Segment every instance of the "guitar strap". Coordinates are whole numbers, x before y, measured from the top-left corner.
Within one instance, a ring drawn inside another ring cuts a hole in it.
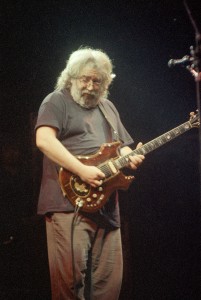
[[[109,118],[105,108],[102,102],[101,102],[98,104],[99,108],[104,116],[106,120],[109,124],[112,130],[112,136],[113,134],[114,141],[121,141],[123,144],[123,142],[120,138],[118,133],[115,128],[110,118]]]

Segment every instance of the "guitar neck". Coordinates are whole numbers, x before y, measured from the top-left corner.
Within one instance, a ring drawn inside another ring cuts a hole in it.
[[[141,147],[132,151],[132,152],[124,156],[122,156],[118,158],[114,161],[115,166],[117,169],[121,169],[129,164],[129,156],[139,155],[137,154],[145,155],[150,152],[151,152],[156,149],[169,142],[192,128],[191,122],[189,121],[186,122],[171,130],[148,142]]]

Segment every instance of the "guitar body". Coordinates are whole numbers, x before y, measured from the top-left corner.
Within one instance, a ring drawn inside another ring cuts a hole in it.
[[[133,176],[126,176],[120,171],[118,169],[116,173],[110,172],[110,175],[107,175],[101,186],[95,188],[84,182],[76,175],[63,168],[60,168],[59,175],[59,180],[63,193],[67,198],[74,206],[78,206],[83,211],[93,213],[97,211],[105,205],[110,196],[114,191],[118,189],[127,190],[134,178]],[[113,143],[103,144],[97,153],[87,156],[78,156],[77,158],[85,165],[101,167],[103,165],[110,169],[110,165],[113,161],[119,157],[118,149],[121,144],[120,142],[115,142]]]

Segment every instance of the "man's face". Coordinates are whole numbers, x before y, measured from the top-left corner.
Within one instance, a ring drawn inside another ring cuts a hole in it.
[[[81,72],[79,78],[73,78],[71,81],[72,84],[71,89],[71,94],[74,100],[82,106],[85,107],[90,108],[95,107],[98,103],[104,91],[104,90],[101,77],[97,70],[90,67],[85,67]]]

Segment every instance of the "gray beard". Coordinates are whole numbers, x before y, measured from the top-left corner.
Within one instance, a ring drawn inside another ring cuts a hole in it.
[[[76,102],[81,106],[87,108],[93,108],[97,106],[99,102],[99,97],[98,99],[93,97],[92,99],[91,95],[86,95],[88,96],[82,96],[78,99],[75,99],[74,97],[75,102]]]
[[[82,95],[81,93],[78,89],[71,87],[71,94],[75,102],[79,104],[81,106],[85,108],[93,108],[97,106],[100,100],[100,94],[97,94],[93,92],[91,93],[86,92],[82,92]]]

